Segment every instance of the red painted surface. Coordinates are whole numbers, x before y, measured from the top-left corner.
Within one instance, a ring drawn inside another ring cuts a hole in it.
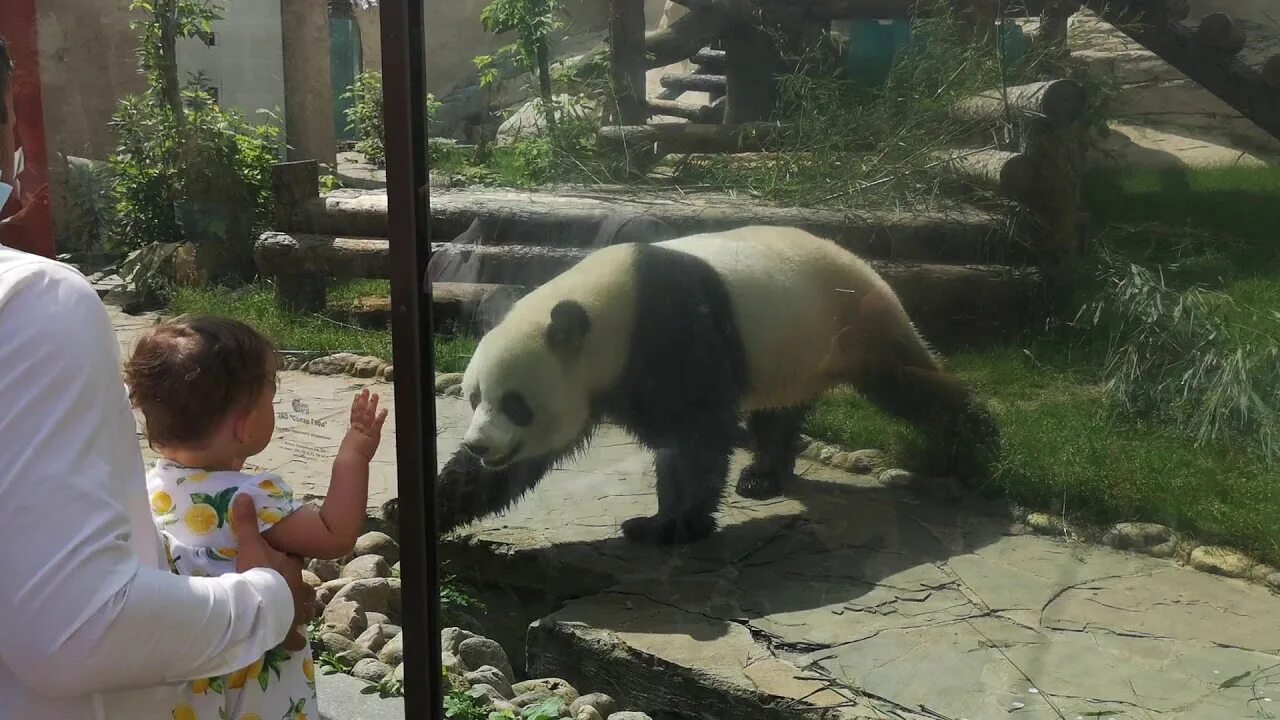
[[[49,168],[44,130],[44,114],[40,77],[36,6],[37,0],[3,0],[3,9],[0,13],[0,33],[5,39],[15,68],[12,80],[16,144],[24,153],[24,172],[17,178],[21,188],[0,211],[0,242],[10,247],[50,257],[55,254],[52,217],[48,197]]]

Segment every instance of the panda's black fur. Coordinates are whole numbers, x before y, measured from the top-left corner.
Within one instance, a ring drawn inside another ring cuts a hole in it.
[[[604,419],[621,426],[655,454],[658,515],[624,521],[622,531],[630,540],[648,544],[683,543],[705,538],[715,530],[715,514],[726,482],[732,452],[742,438],[738,406],[750,380],[746,353],[729,291],[711,264],[691,255],[651,244],[636,247],[636,312],[625,369],[613,389],[593,399],[591,429]],[[463,449],[454,454],[440,473],[436,513],[440,532],[447,532],[470,521],[504,510],[534,487],[552,467],[583,450],[590,440],[590,431],[574,445],[555,455],[520,461],[497,470],[485,466]],[[882,368],[868,373],[858,387],[875,405],[922,426],[955,428],[961,418],[977,419],[982,435],[994,432],[985,415],[969,402],[968,393],[932,368]],[[799,435],[809,406],[751,412],[746,420],[747,441],[753,460],[738,477],[737,492],[745,497],[762,498],[777,495],[793,473],[799,449]],[[584,310],[567,300],[552,313],[551,342],[573,343],[589,330]]]

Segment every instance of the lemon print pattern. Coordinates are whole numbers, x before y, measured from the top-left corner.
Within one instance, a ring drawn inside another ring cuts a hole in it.
[[[165,556],[173,573],[190,577],[213,577],[234,571],[238,551],[233,524],[232,503],[240,493],[253,499],[257,523],[264,529],[278,523],[302,506],[286,481],[274,474],[200,470],[159,460],[147,474],[148,504],[164,541]],[[309,647],[293,654],[276,648],[236,671],[217,677],[197,679],[182,686],[181,703],[172,706],[172,720],[308,720],[315,715],[315,668]]]

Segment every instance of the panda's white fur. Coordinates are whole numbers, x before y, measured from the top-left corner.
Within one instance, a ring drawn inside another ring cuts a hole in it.
[[[475,409],[460,452],[441,476],[446,527],[501,508],[534,485],[555,461],[581,447],[598,421],[607,418],[620,422],[658,453],[660,515],[623,524],[632,538],[656,543],[695,539],[708,533],[708,501],[723,483],[732,432],[724,426],[741,413],[747,413],[756,460],[739,481],[739,492],[755,497],[777,491],[778,476],[790,473],[803,409],[831,386],[848,382],[872,393],[872,400],[893,411],[897,396],[940,397],[951,410],[960,396],[914,327],[893,291],[868,263],[831,242],[798,229],[756,226],[641,245],[627,244],[602,248],[518,301],[501,322],[481,339],[463,378],[463,392]],[[704,498],[689,500],[680,484],[708,483]],[[672,506],[678,496],[687,507],[662,509],[664,496]],[[683,388],[683,397],[669,396],[668,386]],[[690,364],[678,365],[682,351]]]

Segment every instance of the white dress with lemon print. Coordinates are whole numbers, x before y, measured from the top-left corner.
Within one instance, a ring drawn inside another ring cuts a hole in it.
[[[250,494],[258,510],[259,528],[264,531],[302,506],[279,476],[228,471],[207,471],[184,467],[163,458],[155,463],[147,478],[152,514],[163,538],[172,571],[183,576],[210,577],[235,571],[236,544],[231,525],[232,498],[241,493]],[[173,720],[303,720],[318,716],[315,699],[314,668],[309,647],[294,653],[276,648],[251,665],[224,677],[197,680],[191,684],[191,700],[173,708]]]

